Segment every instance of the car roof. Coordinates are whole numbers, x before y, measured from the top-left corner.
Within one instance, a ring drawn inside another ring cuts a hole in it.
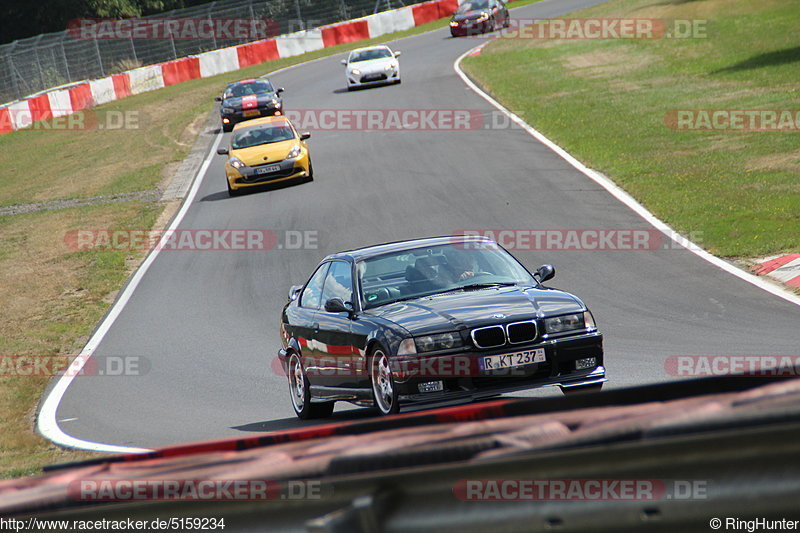
[[[264,81],[269,82],[269,79],[265,77],[260,77],[258,78],[250,78],[237,81],[228,83],[226,87],[227,88],[240,84],[251,83],[258,81]]]
[[[234,130],[241,129],[257,125],[279,123],[287,123],[290,125],[292,125],[290,120],[281,114],[280,116],[270,116],[247,120],[246,121],[237,123],[233,128]]]
[[[494,241],[488,237],[465,235],[451,235],[447,236],[409,240],[388,243],[344,251],[329,255],[323,260],[342,259],[353,261],[357,261],[389,253],[440,245],[482,242],[487,243],[494,243]]]

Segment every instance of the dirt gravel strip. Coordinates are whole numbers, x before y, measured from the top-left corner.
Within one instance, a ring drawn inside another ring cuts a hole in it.
[[[162,197],[162,192],[156,188],[151,190],[111,195],[105,195],[86,198],[58,200],[37,203],[21,204],[3,207],[0,207],[0,216],[13,215],[86,206],[93,205],[100,205],[138,200],[141,201],[160,201]]]

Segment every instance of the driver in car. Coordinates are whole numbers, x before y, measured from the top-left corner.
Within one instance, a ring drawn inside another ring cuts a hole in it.
[[[480,270],[477,260],[473,255],[466,251],[451,250],[445,253],[447,260],[447,270],[453,278],[454,281],[463,281],[473,278],[478,275],[487,273]]]

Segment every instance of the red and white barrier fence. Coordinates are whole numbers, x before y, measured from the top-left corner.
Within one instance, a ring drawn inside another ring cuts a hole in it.
[[[51,90],[0,106],[0,135],[25,128],[36,122],[67,115],[88,108],[130,96],[199,78],[206,78],[275,59],[290,57],[333,46],[360,41],[411,28],[450,16],[457,8],[459,0],[434,0],[323,27],[208,52],[163,63],[143,67],[97,80],[86,81]]]

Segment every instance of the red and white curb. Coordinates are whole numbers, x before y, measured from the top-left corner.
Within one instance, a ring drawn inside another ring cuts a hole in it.
[[[0,135],[29,127],[34,123],[68,115],[108,102],[196,79],[209,77],[277,59],[289,57],[338,45],[361,41],[409,29],[451,16],[459,4],[459,0],[431,0],[420,3],[322,27],[293,33],[227,48],[219,49],[166,62],[142,67],[96,80],[88,80],[54,88],[10,103],[0,105]]]
[[[751,269],[755,274],[768,277],[791,287],[800,288],[800,253],[795,253],[770,257],[759,260]]]

